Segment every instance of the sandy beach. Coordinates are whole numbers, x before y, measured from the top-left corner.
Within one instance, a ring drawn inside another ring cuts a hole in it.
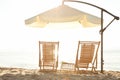
[[[120,80],[120,71],[104,71],[104,73],[100,73],[99,70],[97,73],[89,72],[89,71],[87,72],[83,71],[79,72],[75,73],[77,72],[68,71],[64,71],[50,72],[41,72],[37,69],[31,69],[15,68],[0,68],[0,80]]]

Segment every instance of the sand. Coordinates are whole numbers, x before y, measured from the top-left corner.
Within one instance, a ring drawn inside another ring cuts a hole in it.
[[[95,73],[88,71],[82,71],[78,72],[68,71],[64,71],[50,72],[46,71],[48,72],[41,72],[37,69],[31,69],[15,68],[0,68],[0,80],[120,80],[120,71],[104,71],[104,73],[100,73],[100,71],[99,71],[96,73]]]

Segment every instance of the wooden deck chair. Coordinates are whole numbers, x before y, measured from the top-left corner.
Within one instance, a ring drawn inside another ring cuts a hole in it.
[[[98,51],[100,43],[100,41],[96,42],[97,41],[79,41],[78,46],[77,52],[76,59],[75,67],[79,70],[79,68],[84,68],[89,69],[87,68],[92,68],[92,71],[96,71],[97,65],[97,61]]]
[[[49,71],[53,70],[51,71],[56,71],[58,66],[58,54],[59,46],[59,42],[43,42],[39,41],[39,63],[40,71],[47,71],[51,70]]]

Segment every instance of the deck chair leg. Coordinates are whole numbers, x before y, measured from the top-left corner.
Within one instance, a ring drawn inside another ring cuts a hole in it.
[[[41,65],[40,67],[40,72],[41,70]]]
[[[44,69],[44,64],[43,66],[43,71]]]
[[[53,71],[54,69],[54,64],[53,66]]]
[[[93,66],[91,71],[93,72],[94,69]]]
[[[96,72],[96,70],[94,66],[92,66],[92,70],[90,71],[95,72]]]
[[[77,71],[79,71],[79,68],[77,68]]]
[[[76,66],[75,71],[77,74],[79,70]]]

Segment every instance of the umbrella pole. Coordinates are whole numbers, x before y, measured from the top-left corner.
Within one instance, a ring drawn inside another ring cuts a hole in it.
[[[101,73],[103,73],[103,63],[104,65],[103,61],[104,63],[103,56],[103,31],[101,31]],[[103,10],[101,10],[101,30],[103,30]]]

